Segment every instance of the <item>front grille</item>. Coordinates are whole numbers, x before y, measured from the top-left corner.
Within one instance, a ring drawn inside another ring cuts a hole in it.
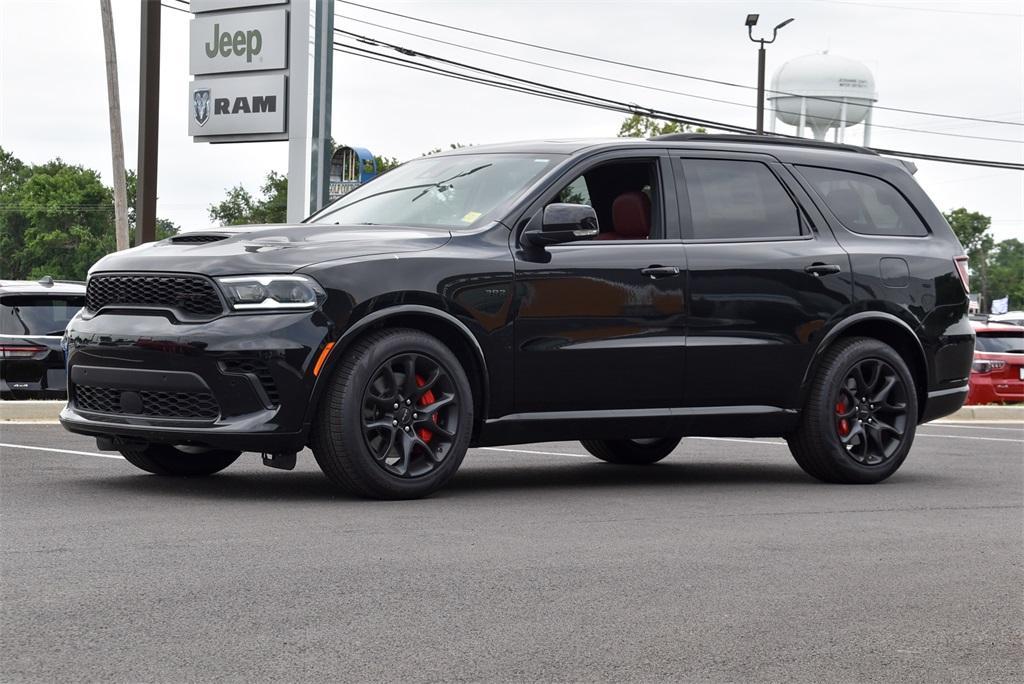
[[[168,418],[216,419],[220,413],[219,406],[212,394],[200,392],[135,391],[122,389],[76,385],[74,389],[74,400],[77,407],[83,410],[102,413],[121,415],[133,415]],[[138,395],[138,401],[122,401],[122,395],[126,392],[132,392]],[[126,409],[124,404],[135,407]]]
[[[94,313],[105,307],[127,306],[132,307],[156,307],[173,309],[191,318],[208,319],[223,313],[222,302],[212,282],[202,276],[174,275],[98,275],[91,277],[87,285],[86,310]]]
[[[270,370],[268,362],[262,359],[229,359],[222,362],[222,366],[225,372],[232,373],[250,373],[255,375],[259,381],[272,405],[276,406],[280,404],[280,395]]]
[[[170,242],[177,243],[204,243],[223,240],[227,238],[229,235],[217,234],[193,233],[195,234],[185,234],[172,237]]]

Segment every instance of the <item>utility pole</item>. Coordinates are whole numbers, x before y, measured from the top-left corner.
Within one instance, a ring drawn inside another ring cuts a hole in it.
[[[100,5],[104,42],[109,109],[110,134],[112,161],[116,249],[120,251],[129,248],[126,177],[125,172],[122,126],[120,106],[116,49],[110,0],[100,0]]]
[[[141,16],[139,132],[138,141],[138,171],[136,209],[137,222],[136,229],[136,245],[155,240],[156,214],[157,163],[159,115],[160,37],[161,11],[161,0],[142,0]]]
[[[752,30],[759,20],[759,14],[748,14],[744,23],[748,29],[748,37],[752,41],[760,44],[758,55],[758,77],[756,115],[756,130],[758,135],[762,135],[764,131],[764,98],[765,64],[766,56],[765,45],[774,42],[780,29],[795,20],[790,18],[775,26],[770,40],[764,38],[758,39],[753,38]]]

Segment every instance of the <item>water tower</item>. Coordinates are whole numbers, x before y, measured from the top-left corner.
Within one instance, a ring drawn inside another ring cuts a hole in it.
[[[774,112],[771,129],[774,133],[776,119],[797,128],[797,135],[803,136],[805,126],[810,127],[816,140],[824,140],[829,129],[834,129],[834,142],[845,142],[845,128],[864,122],[863,145],[869,146],[873,103],[877,101],[873,75],[866,66],[854,60],[830,54],[826,51],[796,58],[784,64],[773,76],[768,99]]]

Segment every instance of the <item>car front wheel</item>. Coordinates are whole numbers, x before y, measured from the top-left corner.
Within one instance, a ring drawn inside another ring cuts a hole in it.
[[[372,333],[354,344],[340,361],[321,402],[311,446],[324,475],[347,490],[363,497],[386,499],[409,499],[427,496],[446,484],[455,474],[468,448],[473,422],[473,400],[469,381],[457,358],[440,340],[414,329],[392,329]]]
[[[160,444],[150,444],[144,447],[132,448],[123,448],[119,451],[127,461],[140,469],[157,475],[195,477],[211,475],[226,468],[236,461],[240,455],[238,451],[180,449],[172,445]]]
[[[891,476],[903,463],[912,445],[917,425],[917,395],[912,375],[902,357],[891,347],[877,340],[868,338],[849,338],[838,342],[826,352],[810,388],[799,429],[787,438],[790,449],[799,466],[814,478],[831,483],[864,484],[877,483]]]

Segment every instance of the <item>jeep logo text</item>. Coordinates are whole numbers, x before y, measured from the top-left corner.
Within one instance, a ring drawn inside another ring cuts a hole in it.
[[[260,54],[262,47],[262,35],[259,30],[237,31],[233,34],[226,32],[221,33],[219,24],[213,24],[213,39],[205,44],[205,51],[207,56],[212,59],[218,55],[222,57],[237,56],[245,56],[247,62],[251,63],[254,55]]]

